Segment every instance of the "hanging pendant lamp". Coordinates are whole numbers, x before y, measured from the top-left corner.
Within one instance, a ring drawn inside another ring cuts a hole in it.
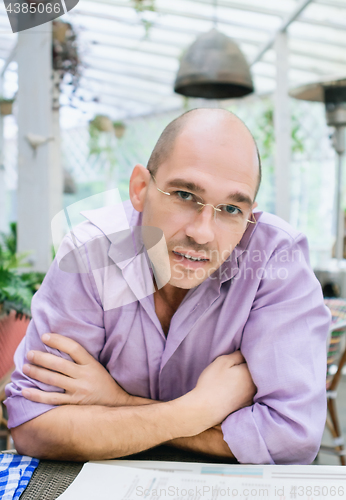
[[[234,41],[214,28],[208,32],[198,36],[194,43],[188,49],[181,60],[180,67],[175,82],[174,91],[188,97],[197,97],[209,99],[222,99],[240,97],[244,96],[253,92],[254,88],[249,66],[243,54]]]

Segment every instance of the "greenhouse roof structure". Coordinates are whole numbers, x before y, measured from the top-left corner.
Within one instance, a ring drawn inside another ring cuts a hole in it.
[[[79,52],[82,63],[82,75],[73,105],[82,108],[92,106],[93,112],[108,113],[114,120],[156,113],[182,107],[182,97],[174,93],[173,87],[181,56],[199,34],[209,31],[213,26],[233,39],[241,49],[250,65],[257,95],[272,93],[276,85],[276,54],[274,48],[276,33],[287,30],[289,38],[289,83],[291,87],[324,79],[329,76],[346,77],[346,0],[253,0],[165,0],[153,0],[154,11],[146,10],[140,13],[134,8],[135,0],[80,0],[77,6],[61,18],[72,24],[78,36]],[[16,84],[15,50],[17,35],[11,32],[3,2],[0,9],[0,56],[3,69],[8,66],[3,93],[14,93]]]

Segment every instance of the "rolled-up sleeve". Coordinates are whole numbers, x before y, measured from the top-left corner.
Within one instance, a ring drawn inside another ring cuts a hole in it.
[[[307,238],[301,235],[289,247],[274,252],[265,267],[249,317],[244,328],[241,348],[254,382],[258,390],[253,405],[239,410],[228,416],[222,424],[223,437],[240,463],[276,464],[308,464],[313,461],[319,449],[326,418],[326,343],[330,321],[330,313],[324,305],[321,288],[309,265]]]
[[[62,392],[62,390],[36,381],[25,375],[22,370],[24,363],[29,363],[26,356],[29,350],[38,350],[48,352],[70,359],[66,354],[46,346],[41,340],[42,334],[50,332],[65,335],[81,344],[97,359],[105,341],[105,335],[103,321],[103,309],[96,288],[92,273],[73,273],[61,271],[55,258],[39,290],[35,295],[32,301],[32,319],[28,327],[26,335],[17,349],[14,359],[15,367],[11,382],[6,388],[6,404],[9,417],[8,424],[10,428],[15,427],[28,421],[55,407],[53,406],[32,402],[22,396],[22,388],[37,388],[48,391]],[[66,237],[59,251],[66,252],[74,247],[70,239]]]

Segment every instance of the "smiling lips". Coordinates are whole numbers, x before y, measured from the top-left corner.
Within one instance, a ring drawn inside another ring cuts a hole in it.
[[[174,254],[179,257],[182,257],[192,262],[209,262],[209,259],[197,254],[193,254],[189,252],[190,253],[184,252],[185,253],[181,252],[173,251],[173,255]]]

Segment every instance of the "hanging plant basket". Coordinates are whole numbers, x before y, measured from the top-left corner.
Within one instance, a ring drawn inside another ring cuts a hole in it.
[[[11,115],[12,113],[12,109],[14,100],[12,99],[0,99],[0,114],[3,116]]]
[[[70,24],[65,22],[59,21],[54,21],[53,26],[53,40],[55,40],[62,44],[66,42],[66,39],[67,31],[72,28]]]
[[[113,126],[114,132],[117,138],[120,139],[123,137],[126,129],[126,127],[125,123],[121,122],[113,122]]]
[[[135,10],[140,13],[141,12],[146,11],[144,10],[154,11],[156,10],[155,1],[156,0],[132,0]]]
[[[60,21],[53,21],[52,58],[52,64],[54,73],[60,77],[56,79],[59,86],[64,80],[66,75],[68,75],[68,79],[64,82],[72,87],[72,96],[74,95],[79,85],[79,81],[81,74],[81,69],[82,65],[78,51],[77,40],[77,36],[73,26],[69,23]],[[70,93],[69,94],[69,99],[72,100]]]
[[[111,120],[108,116],[104,115],[97,115],[90,123],[90,125],[98,130],[98,131],[103,132],[109,132],[113,131],[113,124]]]

